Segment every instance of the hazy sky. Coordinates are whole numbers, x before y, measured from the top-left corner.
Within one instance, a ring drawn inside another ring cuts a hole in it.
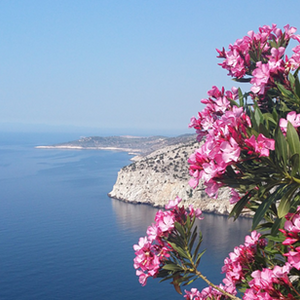
[[[217,1],[185,0],[106,0],[0,0],[0,129],[15,128],[30,128],[34,130],[50,125],[64,130],[69,126],[88,128],[111,129],[156,131],[191,132],[187,127],[191,117],[203,108],[199,102],[213,85],[230,87],[235,85],[226,74],[228,73],[219,67],[215,49],[225,47],[247,34],[249,30],[257,31],[259,26],[275,23],[280,27],[289,24],[299,28],[300,34],[299,1],[271,1],[263,0],[241,1],[221,0]]]

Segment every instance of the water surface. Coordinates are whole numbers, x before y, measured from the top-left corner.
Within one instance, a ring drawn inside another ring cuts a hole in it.
[[[106,194],[111,191],[119,169],[130,162],[130,156],[125,153],[104,151],[80,150],[35,149],[33,146],[73,140],[76,136],[41,134],[8,134],[0,133],[0,299],[4,300],[103,299],[138,299],[153,300],[157,299],[170,300],[182,299],[167,282],[159,284],[157,280],[149,280],[146,287],[141,287],[132,265],[134,254],[132,245],[137,242],[140,236],[144,236],[147,227],[153,220],[157,210],[149,206],[128,204],[109,198]],[[199,223],[204,235],[203,247],[209,249],[201,262],[201,270],[218,284],[223,277],[219,270],[227,253],[244,240],[244,235],[250,227],[250,220],[244,219],[234,223],[225,217],[210,215],[206,215],[204,220]],[[198,288],[206,286],[199,282],[195,282]]]

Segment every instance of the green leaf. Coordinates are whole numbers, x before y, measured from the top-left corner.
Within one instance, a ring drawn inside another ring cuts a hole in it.
[[[277,123],[278,118],[278,114],[275,108],[274,108],[272,112],[272,115],[274,119],[276,122]]]
[[[169,243],[172,247],[180,256],[185,258],[188,259],[189,259],[189,257],[185,250],[183,249],[179,246],[172,242],[169,242]]]
[[[194,261],[196,256],[197,256],[197,254],[200,248],[202,241],[203,241],[202,236],[202,234],[200,239],[199,237],[199,239],[193,254],[192,256],[192,260]]]
[[[238,88],[239,103],[240,107],[244,107],[244,96],[240,88]]]
[[[265,120],[268,121],[269,121],[275,125],[277,125],[277,121],[274,119],[274,115],[273,115],[270,113],[266,113],[263,115]]]
[[[274,41],[270,41],[270,44],[272,48],[278,48],[278,46],[276,42]]]
[[[278,217],[281,218],[285,216],[290,210],[291,206],[291,199],[296,190],[300,187],[299,186],[297,183],[293,183],[285,187],[283,196],[282,197],[280,201],[280,203],[277,210],[278,210]]]
[[[285,221],[286,221],[285,218],[277,218],[274,223],[271,230],[271,235],[274,236],[278,234],[278,229],[283,228]]]
[[[268,197],[262,201],[262,202],[256,211],[254,216],[253,219],[252,230],[254,230],[265,215],[272,203],[279,199],[283,189],[284,185],[282,184],[283,185],[279,185],[273,193]]]
[[[263,123],[260,123],[258,127],[259,128],[259,132],[263,134],[265,137],[270,138],[270,133],[268,129],[267,129]]]
[[[300,67],[295,71],[294,75],[295,81],[295,94],[296,94],[299,99],[300,97],[300,84],[299,80],[298,73],[300,69]]]
[[[300,162],[299,155],[298,153],[295,153],[290,159],[292,169],[290,174],[293,178],[296,175],[299,170],[300,166]]]
[[[196,261],[194,262],[196,267],[197,268],[200,262],[200,260],[203,255],[206,251],[207,250],[203,250],[202,252],[198,254]]]
[[[246,83],[250,82],[251,80],[251,78],[233,78],[232,80],[237,82]]]
[[[189,245],[188,246],[190,251],[192,251],[194,243],[197,237],[197,225],[194,229],[192,236],[189,242]]]
[[[256,122],[257,126],[259,126],[259,124],[263,122],[263,116],[259,108],[258,107],[258,106],[255,107],[254,118]]]
[[[173,278],[173,274],[170,275],[170,271],[162,269],[161,267],[157,275],[158,278],[163,278],[158,282],[162,282],[170,279]]]
[[[187,236],[188,238],[190,233],[191,227],[191,222],[189,214],[186,219],[186,223],[185,227],[187,230]]]
[[[175,221],[175,226],[176,230],[180,233],[181,236],[185,236],[185,232],[183,227],[180,223],[176,222]]]
[[[295,83],[295,78],[293,74],[291,73],[289,73],[288,76],[289,82],[290,80],[291,87],[294,87]]]
[[[282,161],[283,162],[282,166],[284,169],[284,171],[286,171],[287,161],[287,146],[288,146],[285,138],[280,128],[278,126],[275,133],[275,153],[278,161]]]
[[[299,66],[296,71],[294,73],[294,77],[297,78],[298,78],[298,75],[300,68]]]
[[[265,223],[263,223],[259,224],[256,228],[258,229],[256,230],[269,230],[271,227],[272,229],[273,223],[269,222]]]
[[[288,98],[293,98],[293,93],[290,91],[286,89],[285,88],[283,85],[277,82],[276,83],[276,84],[279,90],[282,94],[284,96]]]
[[[296,153],[300,154],[300,143],[298,134],[296,130],[293,125],[289,122],[288,121],[287,130],[287,141],[290,149],[291,155],[292,155]]]
[[[240,199],[235,205],[229,215],[229,218],[232,217],[236,220],[244,208],[247,204],[251,195],[250,192],[249,192]]]
[[[285,235],[284,237],[283,233],[277,231],[276,235],[269,235],[263,236],[269,240],[267,241],[277,242],[281,243],[282,242],[285,240]],[[284,219],[277,219],[281,221],[280,222],[284,221],[283,224],[283,226],[286,220]]]
[[[198,278],[196,277],[192,279],[183,285],[188,285],[194,282],[194,281]]]
[[[250,58],[252,62],[256,63],[258,60],[256,56],[253,51],[249,51]]]
[[[175,272],[180,272],[184,270],[180,267],[180,266],[173,263],[166,263],[162,268],[166,270],[172,271]]]

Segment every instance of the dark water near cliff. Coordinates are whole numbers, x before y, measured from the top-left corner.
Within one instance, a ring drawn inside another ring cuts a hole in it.
[[[92,150],[84,151],[44,149],[34,149],[35,145],[61,142],[79,138],[78,136],[41,134],[0,134],[0,300],[89,299],[143,299],[148,300],[161,299],[165,300],[182,299],[167,282],[159,284],[157,280],[149,280],[146,287],[140,287],[132,265],[134,254],[132,245],[137,242],[140,236],[144,236],[147,227],[153,220],[156,210],[148,206],[127,204],[108,198],[107,194],[112,188],[119,169],[129,163],[130,156],[125,153]],[[228,221],[226,217],[206,215],[204,220],[200,223],[204,238],[203,248],[208,249],[201,264],[201,271],[218,284],[223,277],[220,270],[225,256],[234,246],[243,242],[245,234],[250,227],[250,221],[246,219],[236,222]],[[193,286],[200,288],[206,285],[196,281]]]

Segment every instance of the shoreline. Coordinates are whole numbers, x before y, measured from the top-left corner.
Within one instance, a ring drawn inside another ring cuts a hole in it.
[[[35,146],[36,149],[56,149],[75,150],[104,150],[115,151],[126,152],[130,155],[136,155],[142,152],[141,149],[124,148],[112,147],[92,147],[74,146],[67,146],[61,145],[63,146]]]
[[[125,203],[128,203],[134,205],[143,205],[152,207],[156,209],[161,209],[165,210],[165,205],[154,205],[153,203],[149,202],[133,201],[127,200],[123,198],[110,195],[112,194],[108,192],[107,196],[112,199]],[[208,214],[226,217],[229,219],[230,219],[229,214],[231,213],[221,213],[216,210],[212,211],[212,210],[201,209],[201,210],[204,214]],[[253,219],[253,215],[250,215],[252,214],[246,212],[246,213],[240,215],[239,218],[252,219]]]

